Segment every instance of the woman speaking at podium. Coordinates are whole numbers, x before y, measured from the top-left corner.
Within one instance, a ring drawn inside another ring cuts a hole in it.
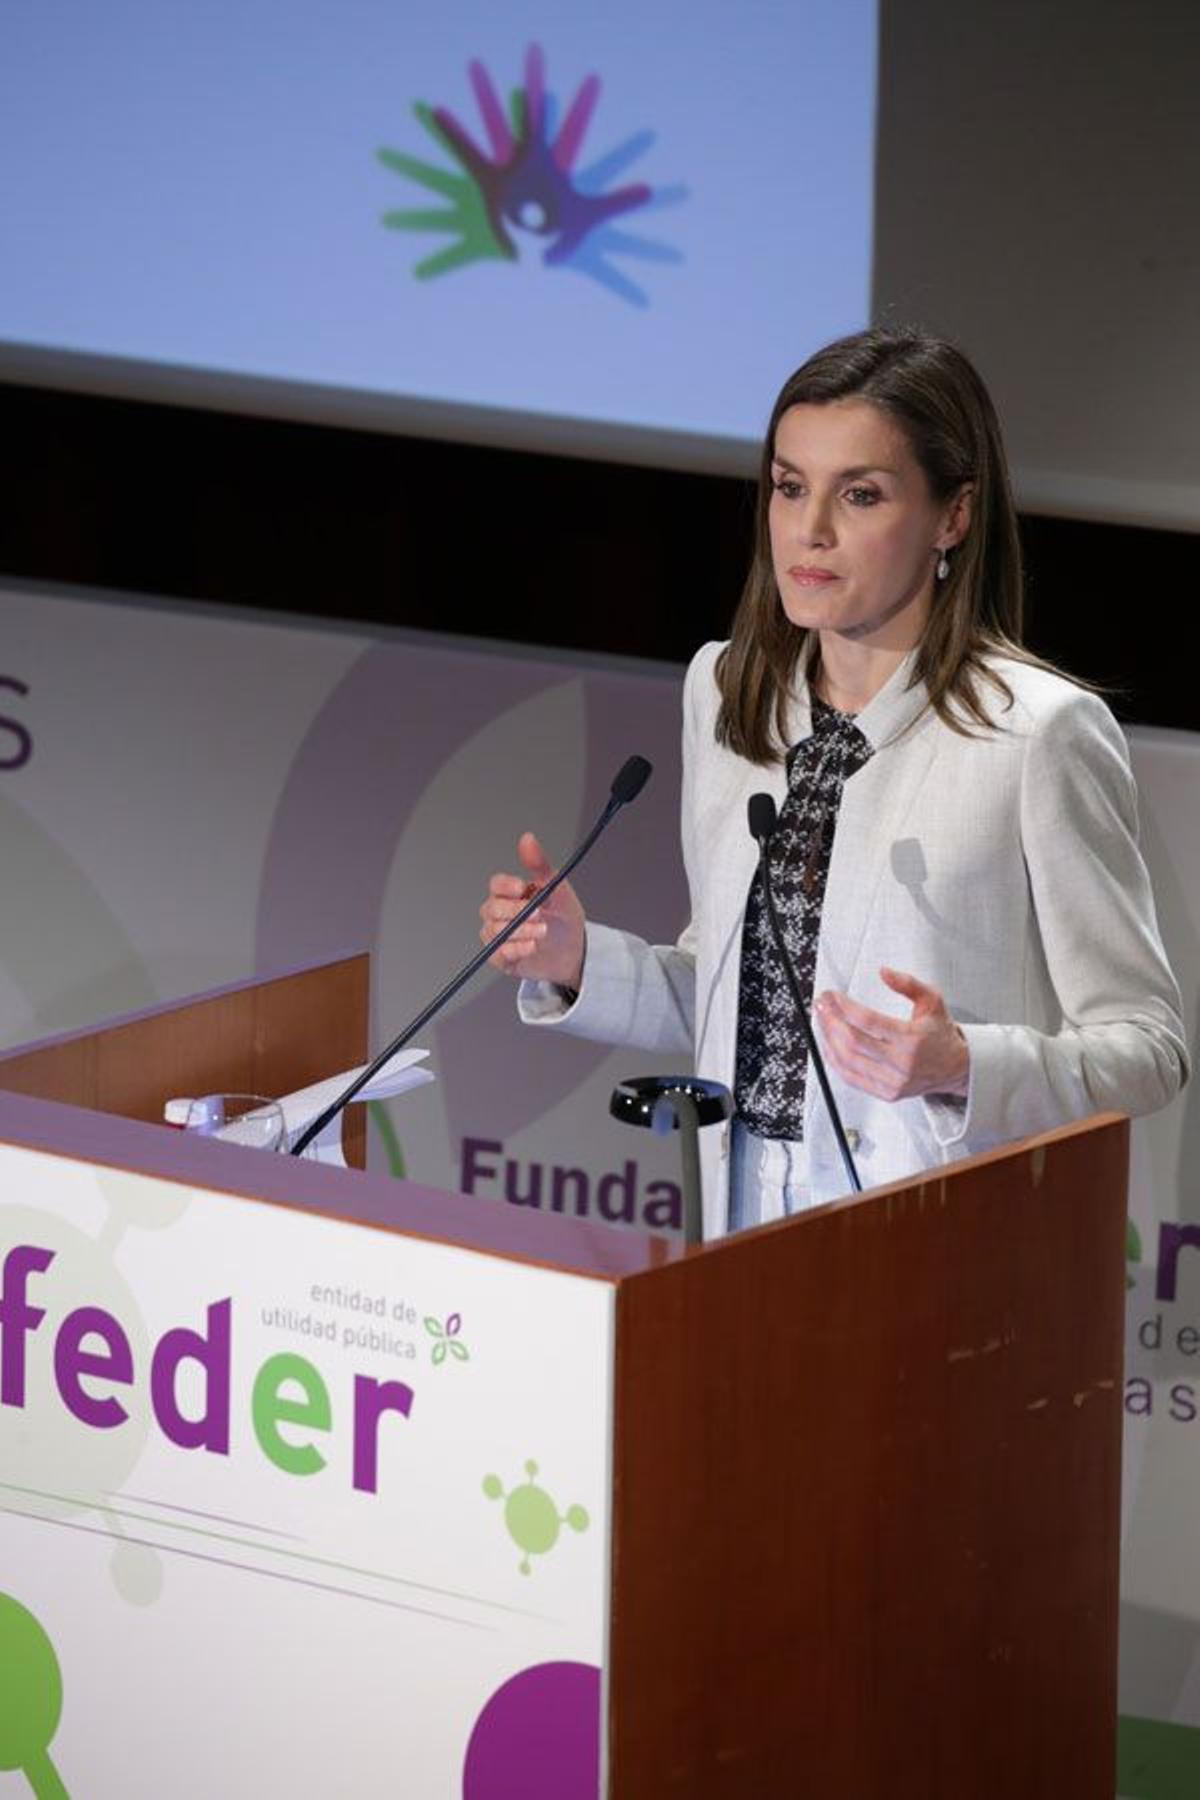
[[[868,330],[821,349],[784,383],[773,410],[762,456],[753,560],[728,643],[704,645],[689,666],[684,689],[682,843],[693,917],[675,946],[658,946],[589,920],[567,884],[496,954],[497,965],[523,978],[519,1009],[528,1021],[655,1052],[691,1052],[697,1072],[733,1087],[736,1114],[728,1134],[703,1133],[706,1237],[782,1215],[845,1193],[849,1183],[766,914],[746,802],[766,790],[779,806],[770,852],[775,904],[864,1188],[1104,1110],[1147,1113],[1169,1102],[1188,1074],[1179,993],[1165,958],[1137,833],[1135,793],[1122,733],[1102,700],[1021,648],[1022,580],[1016,518],[997,416],[979,375],[956,347],[914,331]],[[551,872],[538,838],[526,832],[517,849],[526,875],[494,874],[481,913],[486,943]]]

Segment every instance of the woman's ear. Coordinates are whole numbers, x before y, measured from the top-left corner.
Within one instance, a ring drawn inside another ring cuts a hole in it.
[[[962,542],[969,530],[973,513],[974,483],[969,481],[961,487],[951,501],[944,516],[941,541],[945,548],[952,549]]]

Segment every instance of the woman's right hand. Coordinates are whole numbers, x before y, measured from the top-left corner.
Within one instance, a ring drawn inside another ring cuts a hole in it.
[[[577,990],[581,985],[585,947],[586,921],[583,909],[570,884],[565,882],[552,895],[489,960],[495,967],[520,978],[543,980]],[[518,840],[517,853],[526,877],[497,872],[489,880],[487,897],[479,910],[482,921],[480,940],[487,945],[554,873],[536,836],[528,831]]]

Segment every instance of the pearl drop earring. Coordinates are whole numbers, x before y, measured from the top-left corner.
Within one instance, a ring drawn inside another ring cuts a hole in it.
[[[940,582],[947,578],[950,566],[945,548],[942,548],[935,570],[936,579]]]

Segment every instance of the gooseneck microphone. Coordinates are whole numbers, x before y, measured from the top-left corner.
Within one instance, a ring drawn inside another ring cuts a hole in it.
[[[771,882],[770,859],[770,843],[776,829],[777,815],[775,801],[769,793],[761,792],[751,796],[748,803],[748,823],[751,834],[759,846],[759,864],[769,925],[779,954],[806,1044],[834,1130],[842,1160],[853,1191],[862,1192],[862,1186],[828,1079],[823,1059],[801,993],[793,962],[787,947],[775,906]]]
[[[468,963],[304,1131],[290,1148],[290,1155],[300,1156],[307,1147],[372,1078],[398,1052],[453,998],[471,977],[577,867],[619,810],[633,801],[643,789],[652,771],[652,764],[636,754],[627,759],[612,782],[609,799],[592,829],[553,877],[520,909],[507,926],[477,952]]]

